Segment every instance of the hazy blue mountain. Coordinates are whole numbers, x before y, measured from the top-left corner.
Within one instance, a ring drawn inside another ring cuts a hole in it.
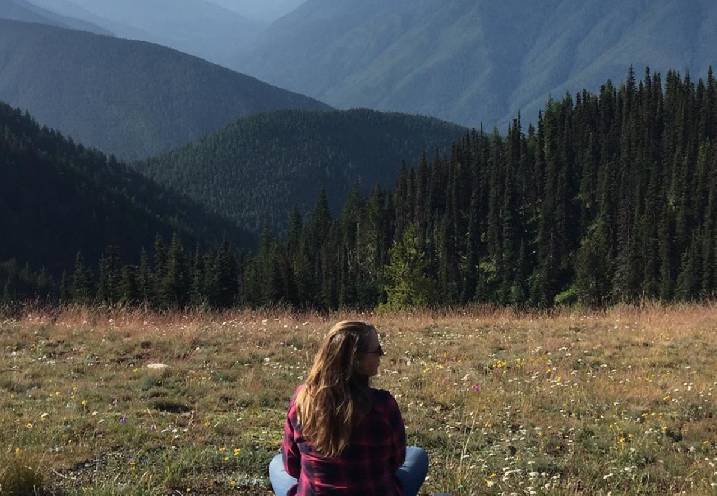
[[[248,19],[237,12],[221,7],[215,3],[204,0],[33,0],[44,6],[58,12],[79,17],[88,21],[97,23],[121,37],[161,44],[226,66],[241,49],[251,43],[265,24],[257,21]]]
[[[267,23],[271,22],[285,15],[294,10],[306,0],[207,0],[241,14],[247,18],[256,20]]]
[[[102,26],[107,29],[112,33],[122,33],[122,37],[131,39],[146,40],[150,35],[146,32],[128,25],[102,17],[89,11],[77,4],[72,0],[26,0],[47,10],[54,12],[59,12],[66,16],[86,21],[98,26]]]
[[[596,89],[608,78],[623,80],[631,63],[639,74],[646,65],[661,72],[671,67],[703,74],[717,54],[717,2],[706,0],[541,0],[538,4],[521,0],[361,0],[308,0],[295,11],[278,20],[261,35],[254,49],[235,66],[264,80],[323,100],[337,107],[364,106],[378,109],[423,113],[475,126],[482,122],[489,126],[505,123],[520,111],[529,119],[535,116],[550,94],[556,97],[585,88]]]
[[[445,150],[465,132],[465,128],[432,118],[412,115],[361,110],[320,112],[316,111],[288,110],[247,117],[198,142],[170,153],[135,165],[140,171],[164,185],[185,193],[198,202],[244,227],[256,231],[263,226],[280,227],[285,224],[293,207],[305,211],[315,203],[321,189],[325,187],[331,207],[339,207],[354,185],[366,192],[377,184],[392,185],[400,170],[403,161],[413,164],[425,150],[431,157],[437,149]]]
[[[28,109],[38,120],[86,144],[127,159],[143,158],[178,147],[219,129],[241,117],[254,113],[286,108],[328,108],[324,104],[300,95],[285,91],[195,57],[154,44],[119,39],[42,25],[0,20],[0,99],[14,106]]]
[[[150,250],[157,233],[168,239],[174,231],[191,246],[218,244],[225,239],[233,241],[235,245],[251,242],[252,237],[243,235],[235,224],[213,214],[183,196],[161,187],[127,167],[94,150],[73,143],[55,131],[40,126],[29,116],[0,102],[0,189],[0,232],[4,234],[0,247],[0,262],[13,258],[23,263],[28,262],[35,268],[44,267],[56,274],[63,269],[72,269],[76,252],[81,251],[87,261],[95,261],[108,244],[115,244],[126,260],[136,259],[142,246]]]
[[[78,18],[74,18],[70,16],[61,15],[24,0],[0,0],[0,18],[28,22],[47,24],[66,28],[75,29],[93,32],[99,34],[111,35],[112,33],[96,25]]]

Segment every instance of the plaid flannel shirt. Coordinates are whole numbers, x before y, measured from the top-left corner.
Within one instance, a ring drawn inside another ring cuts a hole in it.
[[[339,457],[326,458],[315,451],[307,440],[302,437],[301,428],[297,420],[296,395],[303,386],[299,386],[292,397],[286,419],[282,447],[283,462],[287,473],[298,479],[298,484],[289,490],[288,496],[403,496],[403,490],[396,476],[397,469],[404,463],[406,450],[405,428],[397,402],[388,391],[372,388],[373,402],[372,410],[360,424],[355,427],[349,444]]]

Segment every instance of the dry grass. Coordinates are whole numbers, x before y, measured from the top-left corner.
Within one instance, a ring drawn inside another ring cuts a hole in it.
[[[717,482],[717,406],[713,395],[717,381],[717,305],[663,307],[649,303],[638,307],[616,307],[597,314],[566,310],[550,313],[518,313],[506,309],[473,308],[441,313],[297,315],[281,311],[169,314],[72,308],[54,312],[34,312],[0,322],[0,449],[5,481],[40,481],[47,493],[72,495],[267,494],[266,465],[278,447],[288,397],[305,372],[322,336],[336,320],[350,317],[369,320],[380,329],[386,354],[375,385],[392,391],[400,403],[411,443],[426,447],[432,460],[426,492],[446,491],[456,495],[483,494],[631,494],[715,494]],[[170,364],[168,372],[153,372],[145,367],[154,361]]]

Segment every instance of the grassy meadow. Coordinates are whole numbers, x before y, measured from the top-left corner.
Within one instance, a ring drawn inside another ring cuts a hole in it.
[[[446,313],[299,315],[288,313],[160,314],[75,308],[53,312],[33,312],[0,321],[0,495],[31,494],[35,484],[39,494],[94,495],[269,495],[267,464],[279,446],[287,402],[295,386],[300,383],[323,335],[336,320],[358,317],[378,326],[386,355],[373,385],[392,391],[401,406],[410,443],[426,448],[431,464],[424,494],[443,491],[456,495],[621,495],[717,495],[717,304],[686,306],[617,307],[597,313],[564,310],[549,314],[516,313],[508,310],[475,309]],[[167,370],[151,370],[146,365],[159,362],[169,365]]]

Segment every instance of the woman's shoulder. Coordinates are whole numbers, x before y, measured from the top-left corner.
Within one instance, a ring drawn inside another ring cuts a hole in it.
[[[304,385],[303,383],[296,386],[290,398],[289,405],[291,408],[295,403],[297,398],[300,392],[305,388],[305,383]]]
[[[397,403],[395,398],[389,391],[375,388],[370,388],[373,395],[374,403],[378,406],[386,408],[393,408],[397,407]]]

